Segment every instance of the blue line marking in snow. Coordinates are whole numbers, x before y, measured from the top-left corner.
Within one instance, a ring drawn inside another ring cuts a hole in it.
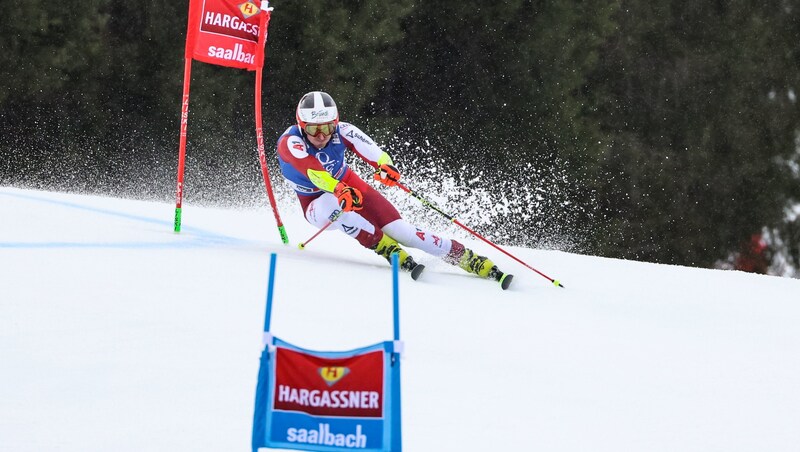
[[[207,247],[215,245],[228,245],[235,242],[221,243],[213,243],[195,239],[191,241],[178,243],[162,242],[0,242],[0,248],[11,249],[36,249],[59,248],[94,248],[117,249],[139,249],[198,248]]]
[[[229,245],[250,243],[250,241],[215,233],[192,227],[188,227],[183,230],[189,234],[189,241],[173,242],[168,241],[162,242],[72,242],[61,241],[57,242],[0,242],[0,248],[13,248],[17,249],[26,248],[102,248],[135,249],[182,248],[194,248],[218,245]],[[0,195],[33,201],[58,205],[64,207],[141,222],[160,225],[171,229],[173,225],[171,222],[104,209],[87,206],[72,202],[55,200],[26,194],[9,193],[0,191]]]

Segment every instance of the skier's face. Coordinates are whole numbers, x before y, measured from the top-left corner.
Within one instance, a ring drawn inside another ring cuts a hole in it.
[[[323,148],[328,142],[336,129],[336,121],[319,124],[306,124],[303,129],[310,143],[319,149]]]
[[[312,145],[318,149],[321,149],[325,147],[331,138],[331,135],[318,134],[314,136],[306,134],[308,140]]]

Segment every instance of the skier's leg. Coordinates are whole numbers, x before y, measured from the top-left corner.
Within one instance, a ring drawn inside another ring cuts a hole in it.
[[[418,265],[409,254],[391,237],[383,233],[381,229],[375,227],[362,213],[372,216],[372,210],[366,205],[361,211],[344,212],[339,217],[336,222],[330,225],[328,229],[338,229],[354,238],[363,246],[373,251],[389,261],[392,253],[398,253],[400,266],[405,270],[411,271]],[[318,228],[322,228],[341,210],[336,197],[329,193],[325,193],[312,200],[301,200],[307,221]]]
[[[371,223],[381,229],[387,224],[392,222],[401,218],[400,214],[396,208],[379,192],[365,182],[356,174],[350,170],[343,179],[343,182],[350,186],[354,187],[361,191],[363,199],[362,202],[364,208],[358,212]]]
[[[400,218],[387,224],[382,228],[385,233],[393,237],[400,243],[404,245],[422,250],[429,254],[439,257],[444,257],[450,252],[453,246],[453,241],[440,235],[424,229],[414,226],[404,219]]]
[[[480,256],[456,240],[448,239],[439,235],[412,225],[405,220],[400,219],[387,224],[383,229],[385,233],[395,238],[400,244],[420,249],[432,255],[436,256],[453,265],[457,265],[468,272],[484,277],[494,277],[499,271],[494,263],[485,256]]]
[[[452,265],[456,265],[469,272],[481,276],[500,280],[504,275],[491,260],[486,257],[478,255],[471,250],[466,248],[458,241],[449,239],[412,225],[401,217],[397,210],[382,194],[366,183],[351,170],[342,181],[360,190],[364,198],[364,208],[360,212],[370,223],[378,227],[378,231],[382,230],[391,239],[395,239],[399,244],[420,249],[430,254],[441,258]],[[379,250],[392,250],[393,243],[387,242],[386,246],[377,245],[376,253],[383,255]]]
[[[362,246],[370,248],[377,244],[383,233],[356,211],[341,213],[336,221],[329,226],[328,230],[338,229],[357,240]],[[318,228],[322,228],[338,214],[341,210],[335,195],[326,192],[314,198],[303,196],[299,196],[307,221]]]

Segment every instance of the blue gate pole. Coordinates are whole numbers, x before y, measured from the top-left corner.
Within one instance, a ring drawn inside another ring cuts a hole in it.
[[[273,297],[274,287],[274,282],[276,262],[276,253],[271,253],[270,258],[270,267],[267,291],[266,310],[265,314],[264,327],[264,331],[265,333],[270,331],[271,315]]]
[[[393,278],[393,310],[394,336],[393,351],[391,359],[392,373],[392,394],[393,412],[391,450],[397,452],[402,451],[401,394],[400,367],[400,354],[398,349],[400,338],[399,311],[399,258],[398,253],[391,254],[391,259]]]
[[[398,341],[400,337],[399,316],[399,261],[397,252],[391,255],[393,275],[393,306],[394,328],[394,340]]]

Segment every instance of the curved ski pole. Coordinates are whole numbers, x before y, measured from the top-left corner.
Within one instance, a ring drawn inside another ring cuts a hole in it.
[[[557,287],[565,288],[561,283],[561,282],[546,275],[540,271],[524,262],[518,258],[474,231],[463,224],[451,215],[447,214],[438,207],[417,193],[400,183],[395,184],[403,190],[418,200],[424,205],[439,213],[452,222],[456,224],[475,236],[513,259],[519,263],[543,277],[547,279]]]

